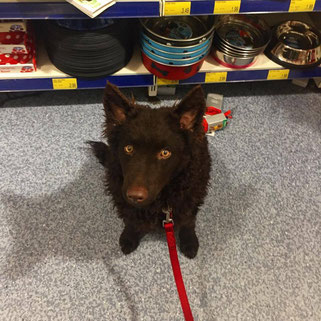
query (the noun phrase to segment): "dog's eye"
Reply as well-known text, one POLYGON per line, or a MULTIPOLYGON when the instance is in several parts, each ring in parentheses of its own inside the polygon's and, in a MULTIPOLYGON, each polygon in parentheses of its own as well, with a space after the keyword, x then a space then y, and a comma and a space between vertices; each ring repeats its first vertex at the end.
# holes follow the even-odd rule
POLYGON ((161 159, 167 159, 171 156, 171 152, 167 149, 162 149, 158 155, 158 158, 161 159))
POLYGON ((124 147, 124 151, 128 154, 132 154, 134 150, 134 147, 132 145, 128 145, 124 147))

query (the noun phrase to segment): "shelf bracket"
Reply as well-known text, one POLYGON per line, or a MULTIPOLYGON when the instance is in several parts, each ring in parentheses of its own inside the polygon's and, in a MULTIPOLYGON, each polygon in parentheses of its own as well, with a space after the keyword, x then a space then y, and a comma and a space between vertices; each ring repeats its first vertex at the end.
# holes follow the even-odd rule
POLYGON ((158 89, 157 80, 156 76, 154 74, 153 79, 153 85, 148 87, 148 95, 149 97, 153 97, 157 96, 158 89))
POLYGON ((165 1, 167 0, 159 0, 159 8, 160 12, 159 13, 160 17, 163 17, 164 15, 165 1))

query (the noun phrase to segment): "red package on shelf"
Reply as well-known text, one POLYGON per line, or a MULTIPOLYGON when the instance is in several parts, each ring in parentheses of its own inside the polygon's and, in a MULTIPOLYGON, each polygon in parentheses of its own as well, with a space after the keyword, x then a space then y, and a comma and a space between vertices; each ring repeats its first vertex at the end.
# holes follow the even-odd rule
POLYGON ((0 46, 3 44, 7 45, 8 44, 20 44, 23 40, 26 33, 21 31, 17 31, 13 32, 0 32, 0 46))
MULTIPOLYGON (((0 21, 0 45, 3 44, 19 44, 23 42, 24 37, 27 32, 27 22, 25 21, 0 21)), ((1 49, 0 52, 2 52, 1 49)))
MULTIPOLYGON (((15 61, 12 63, 8 62, 4 63, 0 62, 0 74, 3 73, 9 73, 13 72, 16 73, 21 72, 19 73, 33 72, 37 70, 36 59, 35 51, 33 51, 32 56, 32 58, 27 61, 15 62, 17 61, 13 58, 9 57, 8 59, 6 56, 7 61, 15 61)), ((1 57, 0 60, 2 60, 1 57)))
POLYGON ((25 33, 22 38, 21 38, 19 43, 13 43, 7 44, 9 43, 3 44, 0 43, 0 54, 14 54, 18 53, 23 54, 27 54, 32 51, 31 50, 30 43, 32 43, 32 38, 29 34, 25 33))
MULTIPOLYGON (((28 30, 28 33, 25 33, 24 38, 24 45, 26 49, 26 53, 18 48, 13 50, 9 53, 5 53, 0 51, 0 73, 17 72, 31 72, 36 71, 36 56, 35 39, 32 30, 28 30)), ((1 49, 1 44, 0 47, 1 49)), ((12 45, 15 46, 17 45, 12 45)))
POLYGON ((0 65, 13 64, 23 63, 27 63, 29 61, 33 58, 33 54, 32 52, 28 54, 15 53, 9 54, 0 54, 0 65))

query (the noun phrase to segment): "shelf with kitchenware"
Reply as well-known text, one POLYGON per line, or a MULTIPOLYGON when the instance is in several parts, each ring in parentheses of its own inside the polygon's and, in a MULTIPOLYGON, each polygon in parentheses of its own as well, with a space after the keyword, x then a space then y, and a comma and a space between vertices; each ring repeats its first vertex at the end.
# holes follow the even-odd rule
MULTIPOLYGON (((280 80, 302 78, 312 78, 321 76, 321 67, 317 67, 306 69, 290 69, 284 68, 272 61, 263 54, 259 54, 256 61, 253 65, 243 69, 233 69, 220 65, 212 56, 208 56, 204 62, 199 72, 190 78, 178 81, 177 84, 199 84, 218 82, 241 82, 252 81, 275 80, 280 80)), ((167 82, 162 80, 161 79, 160 84, 164 84, 167 82)))
MULTIPOLYGON (((35 0, 4 0, 6 1, 0 0, 0 19, 80 19, 89 18, 89 17, 71 4, 64 0, 39 1, 35 0)), ((140 1, 117 0, 117 2, 98 16, 100 18, 129 18, 152 17, 160 17, 160 2, 157 0, 138 0, 140 1)))
POLYGON ((145 87, 152 86, 154 82, 154 78, 152 74, 150 74, 144 66, 141 61, 139 48, 136 48, 132 58, 126 66, 117 72, 109 76, 96 78, 81 78, 71 76, 59 70, 52 64, 44 47, 40 46, 38 50, 37 59, 37 70, 33 72, 23 72, 12 73, 14 72, 0 74, 0 91, 22 91, 66 89, 85 89, 104 88, 108 80, 120 87, 145 87))
POLYGON ((321 0, 246 0, 193 0, 189 1, 169 0, 164 0, 162 6, 162 12, 164 16, 179 15, 201 15, 224 14, 252 13, 287 12, 304 12, 321 11, 321 0))
POLYGON ((214 34, 212 30, 213 16, 202 16, 202 18, 194 16, 184 17, 169 17, 162 23, 167 26, 173 26, 170 33, 164 35, 157 20, 151 19, 142 20, 141 43, 143 62, 148 70, 161 79, 159 84, 178 84, 201 83, 283 79, 300 78, 311 78, 320 76, 319 66, 321 62, 321 36, 306 14, 296 14, 297 21, 285 14, 281 16, 264 19, 262 15, 223 15, 216 21, 214 34), (199 37, 183 39, 176 36, 178 32, 187 35, 194 30, 203 30, 193 33, 199 37))
MULTIPOLYGON (((116 3, 99 15, 99 18, 121 18, 158 17, 164 15, 203 15, 222 14, 245 13, 291 12, 321 11, 321 0, 224 0, 194 0, 190 1, 152 0, 129 1, 127 0, 117 0, 116 3)), ((64 0, 53 0, 49 1, 35 0, 0 0, 0 19, 60 19, 89 18, 75 7, 64 0)))
POLYGON ((64 73, 56 68, 50 61, 44 48, 39 48, 37 59, 38 71, 27 73, 11 73, 1 74, 0 81, 0 91, 4 92, 11 91, 61 90, 66 89, 72 90, 79 89, 104 88, 107 80, 121 87, 146 87, 156 85, 186 84, 222 82, 232 82, 303 78, 321 77, 321 67, 301 70, 297 70, 285 69, 268 59, 265 55, 261 54, 253 65, 245 69, 236 70, 220 65, 210 55, 206 58, 199 72, 193 76, 185 80, 175 81, 157 78, 147 70, 143 64, 141 56, 140 49, 137 47, 131 60, 124 68, 110 76, 98 78, 88 79, 73 77, 64 73))

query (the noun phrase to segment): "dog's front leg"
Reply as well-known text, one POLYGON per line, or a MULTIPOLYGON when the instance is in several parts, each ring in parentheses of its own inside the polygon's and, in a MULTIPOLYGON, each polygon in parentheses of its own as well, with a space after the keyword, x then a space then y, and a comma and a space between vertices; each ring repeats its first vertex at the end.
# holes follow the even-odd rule
POLYGON ((140 242, 140 241, 145 234, 145 233, 141 232, 137 230, 133 224, 127 223, 120 237, 119 242, 121 249, 124 254, 128 254, 134 251, 138 246, 140 242))
POLYGON ((195 228, 196 216, 193 215, 188 222, 184 223, 184 225, 181 225, 179 232, 180 248, 181 252, 187 257, 192 259, 196 256, 198 251, 199 245, 198 239, 195 232, 195 228))

